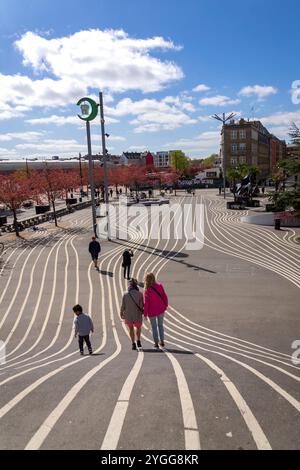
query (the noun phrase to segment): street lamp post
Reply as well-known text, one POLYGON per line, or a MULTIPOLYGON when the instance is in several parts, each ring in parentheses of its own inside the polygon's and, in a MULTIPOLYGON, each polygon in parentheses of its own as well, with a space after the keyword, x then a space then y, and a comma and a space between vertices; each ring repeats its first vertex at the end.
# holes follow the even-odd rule
POLYGON ((223 113, 221 117, 216 114, 212 116, 212 118, 221 122, 222 122, 223 125, 222 130, 224 133, 223 153, 223 179, 224 195, 224 199, 226 199, 226 167, 225 148, 225 126, 226 122, 232 119, 235 115, 235 113, 231 113, 227 118, 225 113, 223 113))
POLYGON ((106 134, 105 133, 105 121, 104 116, 103 97, 103 93, 99 92, 100 119, 101 127, 102 150, 103 158, 104 181, 105 199, 106 210, 107 224, 107 232, 108 240, 110 240, 111 236, 110 229, 109 206, 108 184, 107 169, 107 153, 105 139, 106 134))
POLYGON ((89 98, 81 98, 77 103, 78 106, 80 106, 82 114, 77 116, 86 122, 87 145, 88 147, 89 171, 89 180, 91 192, 92 211, 93 229, 95 235, 97 238, 97 224, 96 219, 95 196, 94 177, 93 173, 92 152, 91 142, 90 125, 90 121, 96 118, 98 111, 98 107, 96 102, 89 98))
POLYGON ((79 165, 80 181, 80 197, 82 201, 83 189, 83 183, 82 166, 81 157, 81 153, 79 153, 79 165))

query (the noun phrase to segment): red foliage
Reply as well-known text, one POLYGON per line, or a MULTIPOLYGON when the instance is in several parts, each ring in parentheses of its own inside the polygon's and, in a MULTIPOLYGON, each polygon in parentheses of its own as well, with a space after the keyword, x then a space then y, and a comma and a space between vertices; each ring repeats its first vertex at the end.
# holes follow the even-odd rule
POLYGON ((18 175, 12 173, 8 175, 0 175, 0 201, 10 208, 11 210, 15 210, 21 207, 24 201, 30 198, 31 194, 30 186, 27 179, 18 177, 18 175))
POLYGON ((0 175, 0 202, 4 203, 8 208, 12 210, 14 218, 14 223, 16 234, 19 237, 19 233, 17 219, 17 215, 16 211, 20 208, 25 201, 31 197, 31 189, 26 178, 17 174, 12 173, 8 175, 0 175))

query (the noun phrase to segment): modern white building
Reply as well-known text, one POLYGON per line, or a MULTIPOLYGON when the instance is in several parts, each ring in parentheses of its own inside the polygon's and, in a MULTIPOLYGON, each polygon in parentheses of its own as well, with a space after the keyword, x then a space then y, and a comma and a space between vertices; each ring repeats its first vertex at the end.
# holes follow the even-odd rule
POLYGON ((169 152, 167 151, 160 151, 155 154, 153 154, 154 158, 154 166, 160 168, 165 168, 170 166, 170 161, 169 152))
POLYGON ((195 180, 201 182, 208 183, 210 179, 211 180, 212 180, 220 178, 221 174, 221 170, 220 166, 216 166, 209 169, 203 170, 204 171, 198 173, 195 177, 195 180))

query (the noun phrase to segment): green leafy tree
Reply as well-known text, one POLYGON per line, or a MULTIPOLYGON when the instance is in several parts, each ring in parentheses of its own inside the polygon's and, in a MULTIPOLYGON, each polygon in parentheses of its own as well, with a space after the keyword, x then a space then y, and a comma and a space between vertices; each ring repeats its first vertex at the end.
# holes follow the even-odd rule
POLYGON ((180 173, 181 175, 185 175, 188 169, 189 164, 189 160, 184 153, 180 150, 178 150, 170 152, 171 166, 175 171, 180 173))
MULTIPOLYGON (((270 194, 269 198, 275 206, 275 210, 283 211, 286 210, 294 210, 300 216, 300 186, 299 182, 300 168, 300 161, 295 157, 280 161, 278 167, 273 178, 275 180, 276 190, 274 194, 270 194), (295 180, 294 188, 281 192, 278 191, 279 183, 283 182, 284 187, 286 179, 294 176, 295 180)), ((295 123, 293 123, 289 133, 292 143, 300 146, 300 130, 295 123)))

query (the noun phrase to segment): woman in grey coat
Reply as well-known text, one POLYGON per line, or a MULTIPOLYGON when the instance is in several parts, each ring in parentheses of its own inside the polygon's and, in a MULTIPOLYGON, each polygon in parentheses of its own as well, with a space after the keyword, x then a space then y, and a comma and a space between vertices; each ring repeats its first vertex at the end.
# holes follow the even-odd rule
POLYGON ((142 347, 140 339, 141 334, 141 330, 143 319, 144 305, 143 300, 143 296, 141 292, 139 292, 137 281, 135 279, 131 279, 128 286, 128 291, 123 295, 120 314, 122 320, 124 320, 128 328, 130 337, 132 342, 132 351, 142 347), (134 340, 136 335, 136 341, 134 340))

